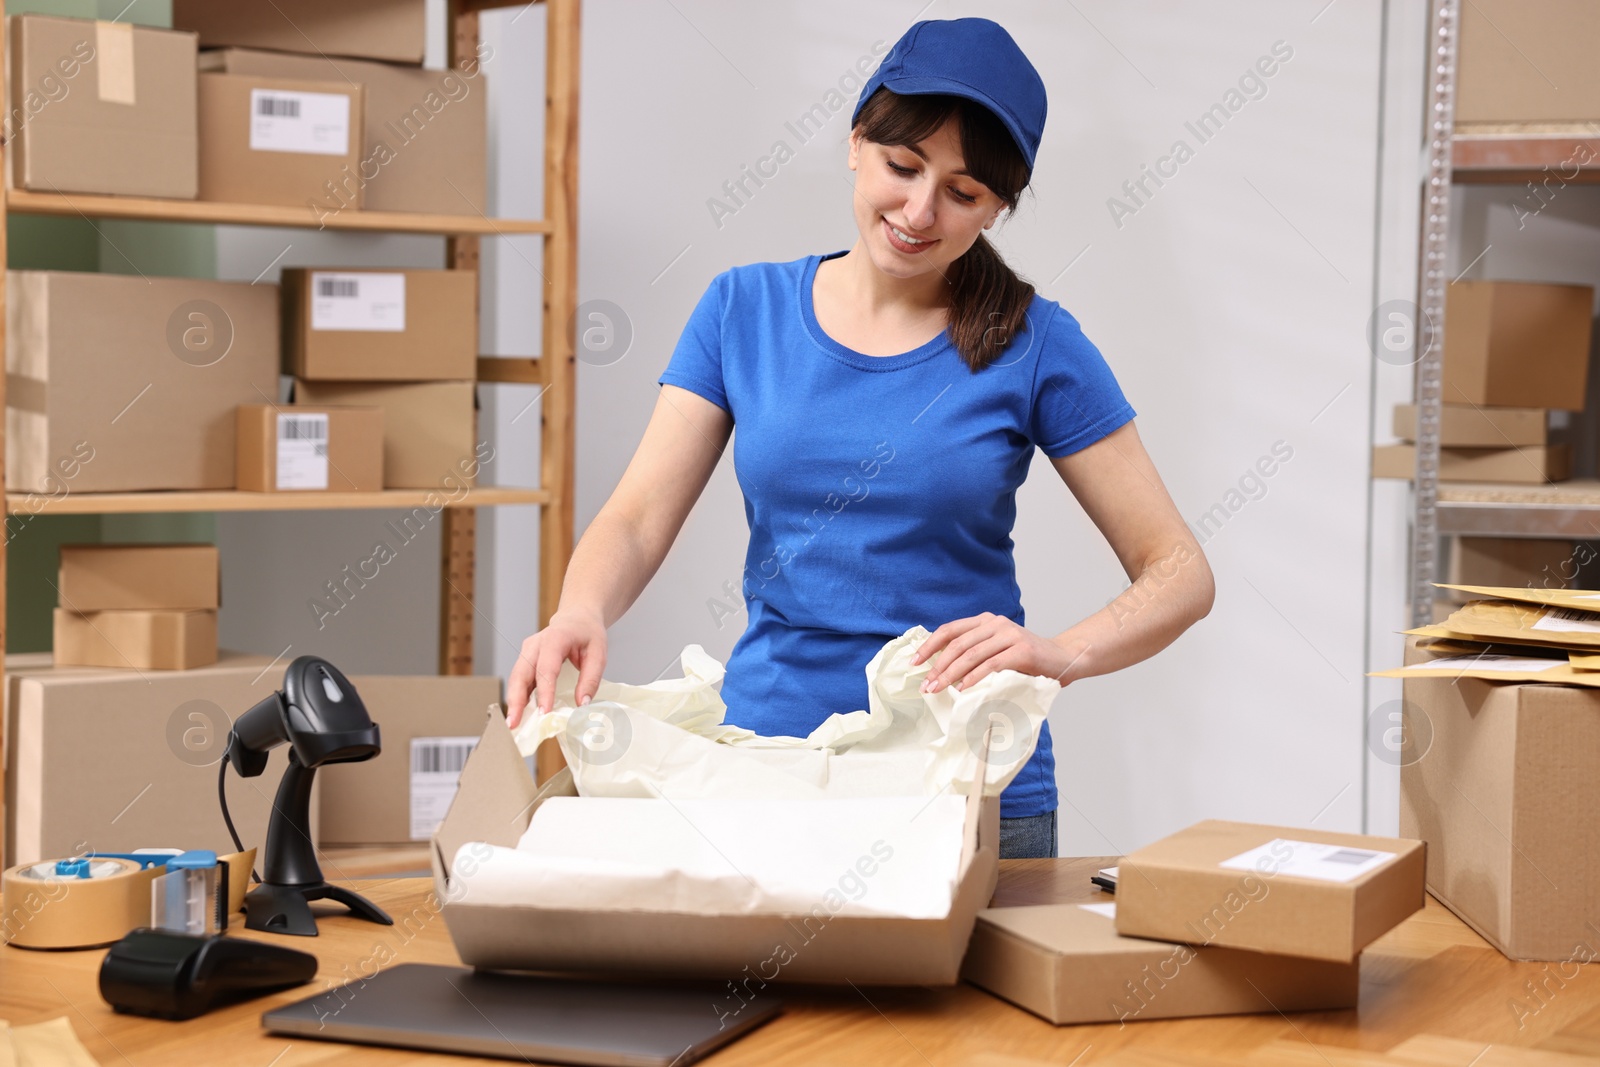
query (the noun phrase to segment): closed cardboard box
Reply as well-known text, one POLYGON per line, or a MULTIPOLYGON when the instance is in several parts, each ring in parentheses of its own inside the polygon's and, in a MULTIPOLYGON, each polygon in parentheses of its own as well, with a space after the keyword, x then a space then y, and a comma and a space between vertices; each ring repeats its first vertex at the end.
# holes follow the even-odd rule
MULTIPOLYGON (((1445 677, 1405 680, 1402 688, 1421 755, 1401 767, 1400 830, 1427 842, 1427 890, 1509 958, 1523 960, 1572 961, 1595 944, 1594 918, 1600 914, 1600 879, 1595 872, 1595 839, 1600 836, 1600 779, 1594 774, 1594 754, 1600 751, 1600 690, 1568 686, 1445 677)), ((1444 656, 1418 647, 1415 637, 1408 643, 1407 665, 1444 656)))
POLYGON ((23 15, 8 18, 10 103, 5 130, 13 186, 33 191, 193 199, 197 191, 197 117, 194 72, 196 35, 111 22, 23 15))
POLYGON ((1213 947, 1203 947, 1120 936, 1114 927, 1115 904, 1053 904, 980 910, 962 968, 962 978, 1058 1025, 1134 1021, 1220 1015, 1342 1009, 1357 1005, 1360 981, 1359 965, 1213 947))
POLYGON ((238 489, 255 492, 300 491, 377 491, 383 488, 383 411, 375 407, 284 407, 264 404, 241 406, 238 410, 238 489))
POLYGON ((176 611, 214 609, 220 605, 219 551, 214 544, 105 544, 61 545, 59 557, 58 589, 60 606, 79 612, 127 609, 172 610, 176 611))
POLYGON ((202 47, 237 46, 328 56, 362 57, 399 63, 420 64, 424 57, 426 30, 426 0, 273 0, 269 3, 226 3, 215 0, 173 0, 173 26, 198 32, 202 47))
POLYGON ((232 489, 234 485, 236 407, 277 395, 279 311, 276 286, 90 273, 21 271, 8 273, 6 459, 8 489, 52 494, 111 491, 232 489))
POLYGON ((487 214, 487 83, 476 58, 464 61, 457 69, 440 71, 373 62, 241 49, 225 49, 201 55, 202 69, 234 74, 324 82, 355 81, 364 89, 363 131, 364 143, 357 177, 364 186, 366 210, 459 215, 487 214))
POLYGON ((429 840, 449 808, 467 755, 477 743, 486 711, 501 701, 501 680, 490 676, 358 676, 350 679, 382 735, 383 751, 370 761, 329 766, 321 771, 323 814, 320 845, 400 845, 429 840))
MULTIPOLYGON (((31 669, 12 673, 8 656, 8 701, 5 751, 7 796, 6 866, 69 856, 91 849, 104 852, 159 846, 234 851, 217 803, 218 766, 232 721, 282 684, 282 667, 271 668, 270 657, 231 654, 214 665, 189 671, 155 673, 101 668, 31 669)), ((246 782, 230 770, 225 781, 230 811, 245 847, 262 846, 276 786, 287 766, 288 745, 272 751, 264 775, 246 782)), ((320 782, 313 782, 312 832, 320 826, 320 782)))
POLYGON ((361 208, 365 194, 356 178, 361 156, 363 94, 359 85, 341 82, 318 82, 210 73, 199 74, 199 199, 218 202, 306 207, 308 225, 320 225, 330 212, 361 208))
POLYGON ((1116 928, 1120 934, 1343 962, 1353 961, 1362 949, 1424 905, 1422 841, 1213 820, 1206 820, 1127 855, 1119 863, 1116 928))
POLYGON ((1455 117, 1457 124, 1585 122, 1600 119, 1600 70, 1594 62, 1594 43, 1600 39, 1600 9, 1590 0, 1474 0, 1461 6, 1455 117))
MULTIPOLYGON (((1568 539, 1454 537, 1452 541, 1447 583, 1453 585, 1555 589, 1570 587, 1577 574, 1579 554, 1576 544, 1568 539)), ((1441 594, 1458 603, 1482 597, 1457 590, 1440 590, 1441 594)))
POLYGON ((295 379, 294 404, 378 406, 384 411, 384 476, 386 488, 453 489, 474 484, 479 466, 475 451, 474 382, 367 383, 319 382, 295 379))
POLYGON ((449 381, 475 378, 477 352, 477 278, 474 271, 312 270, 293 268, 282 271, 286 373, 311 381, 449 381))
MULTIPOLYGON (((1551 444, 1549 411, 1537 408, 1487 408, 1466 404, 1441 404, 1440 441, 1442 447, 1499 448, 1551 444)), ((1416 441, 1417 407, 1410 404, 1397 404, 1394 409, 1392 429, 1395 436, 1409 442, 1416 441)))
POLYGON ((81 613, 59 607, 54 610, 53 643, 55 662, 62 666, 95 666, 142 670, 186 670, 208 665, 218 661, 216 609, 183 611, 163 610, 110 610, 81 613))
POLYGON ((1443 363, 1443 399, 1452 403, 1581 411, 1585 405, 1595 291, 1589 286, 1500 281, 1457 281, 1447 287, 1443 363))
MULTIPOLYGON (((1565 480, 1571 476, 1571 450, 1566 444, 1511 448, 1441 448, 1438 478, 1444 482, 1500 482, 1518 484, 1546 484, 1565 480)), ((1376 445, 1373 450, 1373 477, 1411 479, 1415 473, 1415 446, 1411 444, 1376 445)))

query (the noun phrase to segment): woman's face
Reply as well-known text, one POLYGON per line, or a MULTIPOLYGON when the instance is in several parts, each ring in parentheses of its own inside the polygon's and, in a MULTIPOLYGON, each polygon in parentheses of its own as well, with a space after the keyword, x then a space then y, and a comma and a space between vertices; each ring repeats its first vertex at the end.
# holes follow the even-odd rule
POLYGON ((866 140, 858 127, 851 135, 848 165, 856 171, 854 213, 860 235, 874 264, 883 272, 903 279, 934 272, 947 277, 949 266, 967 252, 982 230, 990 228, 1005 205, 996 194, 965 173, 956 118, 952 116, 944 125, 914 147, 885 145, 866 140))

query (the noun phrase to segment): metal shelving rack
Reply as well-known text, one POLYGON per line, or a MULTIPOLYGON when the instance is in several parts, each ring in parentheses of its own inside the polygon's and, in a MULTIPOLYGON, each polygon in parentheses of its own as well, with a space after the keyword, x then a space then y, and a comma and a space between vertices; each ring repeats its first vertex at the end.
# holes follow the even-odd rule
POLYGON ((1448 240, 1452 185, 1475 183, 1516 184, 1543 178, 1546 167, 1562 167, 1563 181, 1600 183, 1600 131, 1590 124, 1486 125, 1457 128, 1454 115, 1461 0, 1432 0, 1427 53, 1428 83, 1419 253, 1421 257, 1417 303, 1421 317, 1414 335, 1422 352, 1416 364, 1417 439, 1411 562, 1413 626, 1431 623, 1440 535, 1593 539, 1600 534, 1600 481, 1580 480, 1541 486, 1438 482, 1445 298, 1449 281, 1448 240), (1579 146, 1587 146, 1587 160, 1572 178, 1567 172, 1579 146))
MULTIPOLYGON (((473 671, 473 603, 477 506, 533 505, 540 506, 539 625, 544 626, 555 610, 574 539, 573 524, 575 361, 571 327, 576 305, 577 230, 577 108, 579 96, 580 0, 542 0, 547 10, 544 188, 544 219, 526 220, 366 211, 341 213, 326 220, 328 229, 438 235, 446 238, 446 266, 478 271, 482 238, 536 233, 543 236, 543 325, 539 357, 479 357, 477 381, 541 386, 541 486, 537 488, 479 487, 443 511, 441 564, 440 673, 462 675, 473 671)), ((421 506, 426 490, 310 495, 250 493, 233 491, 76 494, 50 504, 47 514, 85 514, 370 509, 421 506)), ((6 213, 258 226, 305 227, 303 210, 267 206, 106 196, 50 194, 8 189, 0 203, 0 262, 5 256, 6 213)), ((478 53, 481 11, 530 5, 527 0, 449 0, 449 65, 478 53)), ((3 433, 0 429, 0 490, 8 515, 19 513, 28 495, 5 492, 3 433)), ((0 620, 5 610, 6 543, 0 538, 0 620)), ((4 274, 0 272, 0 322, 7 310, 4 274)), ((0 629, 0 687, 4 686, 4 632, 0 629)), ((5 378, 0 374, 0 411, 5 407, 5 378)), ((0 56, 6 48, 4 20, 0 20, 0 56)), ((541 771, 553 770, 542 757, 541 771)))

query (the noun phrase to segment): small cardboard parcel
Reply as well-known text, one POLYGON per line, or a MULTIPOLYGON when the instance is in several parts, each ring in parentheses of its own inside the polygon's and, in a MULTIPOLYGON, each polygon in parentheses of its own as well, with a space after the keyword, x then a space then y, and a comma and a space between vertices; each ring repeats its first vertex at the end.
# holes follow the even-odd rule
POLYGON ((998 796, 1028 758, 1059 686, 1054 680, 1002 670, 961 691, 919 692, 931 664, 912 667, 911 658, 930 632, 919 626, 886 643, 866 668, 870 707, 831 715, 808 737, 763 737, 723 722, 726 709, 716 689, 724 667, 695 644, 683 651, 684 677, 638 686, 602 681, 592 702, 575 707, 576 669, 562 667, 551 713, 527 717, 514 737, 497 711, 491 713, 432 849, 435 886, 450 935, 463 962, 483 969, 631 973, 757 981, 954 984, 978 912, 993 894, 998 872, 998 796), (537 789, 524 758, 551 736, 562 746, 569 767, 537 789))

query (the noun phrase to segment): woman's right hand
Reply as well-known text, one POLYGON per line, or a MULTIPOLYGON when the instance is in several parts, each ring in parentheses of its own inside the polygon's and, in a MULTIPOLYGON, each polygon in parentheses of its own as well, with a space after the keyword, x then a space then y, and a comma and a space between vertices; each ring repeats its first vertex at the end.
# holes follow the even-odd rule
POLYGON ((557 678, 564 661, 570 660, 580 671, 574 697, 578 705, 585 704, 594 694, 602 677, 606 655, 606 627, 598 614, 557 610, 547 626, 526 639, 507 683, 507 724, 515 730, 522 720, 530 701, 530 689, 539 695, 537 713, 544 714, 551 710, 557 678))

